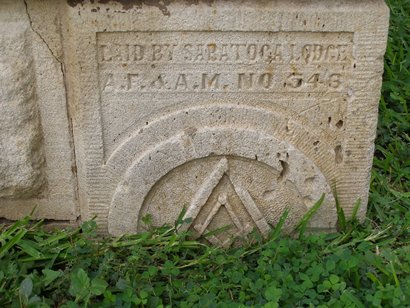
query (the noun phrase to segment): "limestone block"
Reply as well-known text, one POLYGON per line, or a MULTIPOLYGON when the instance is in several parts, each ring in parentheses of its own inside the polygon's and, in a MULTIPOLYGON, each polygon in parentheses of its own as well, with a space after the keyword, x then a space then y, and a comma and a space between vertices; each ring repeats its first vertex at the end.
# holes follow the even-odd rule
POLYGON ((347 215, 351 214, 355 200, 361 199, 360 218, 365 216, 374 142, 389 13, 383 0, 289 1, 76 1, 69 1, 65 7, 65 23, 63 30, 71 103, 74 109, 74 130, 82 206, 82 217, 96 216, 102 230, 116 235, 143 230, 142 216, 151 215, 154 225, 173 223, 184 208, 192 221, 182 228, 188 228, 197 236, 227 225, 232 226, 229 230, 208 240, 216 245, 229 246, 236 235, 246 235, 254 229, 266 236, 287 207, 291 211, 285 229, 292 230, 298 221, 324 193, 324 203, 309 225, 311 229, 333 230, 336 226, 335 191, 347 215))
POLYGON ((42 134, 35 90, 35 76, 33 60, 31 52, 31 35, 29 23, 25 20, 21 21, 5 22, 0 20, 0 130, 1 134, 0 141, 0 197, 17 198, 28 198, 39 194, 45 185, 44 168, 44 158, 42 144, 42 134))
POLYGON ((290 215, 285 227, 289 232, 324 193, 324 204, 308 225, 311 229, 334 230, 337 223, 335 204, 336 194, 346 214, 350 216, 355 201, 361 200, 359 217, 364 218, 367 203, 389 13, 383 0, 315 0, 311 1, 281 0, 150 1, 130 0, 25 0, 33 53, 26 54, 34 60, 37 98, 29 101, 39 109, 44 142, 45 176, 47 184, 41 204, 54 217, 78 217, 85 220, 96 216, 101 231, 116 235, 143 230, 142 216, 151 215, 154 225, 173 223, 185 207, 185 218, 193 219, 183 227, 198 236, 228 225, 230 229, 209 239, 212 244, 229 247, 237 234, 243 236, 254 230, 266 236, 287 208, 290 215))
POLYGON ((45 1, 1 0, 0 5, 0 210, 0 219, 5 220, 13 220, 21 218, 35 210, 33 217, 47 219, 59 224, 75 223, 79 215, 73 143, 66 97, 63 64, 61 60, 61 38, 59 10, 61 4, 56 1, 45 1))

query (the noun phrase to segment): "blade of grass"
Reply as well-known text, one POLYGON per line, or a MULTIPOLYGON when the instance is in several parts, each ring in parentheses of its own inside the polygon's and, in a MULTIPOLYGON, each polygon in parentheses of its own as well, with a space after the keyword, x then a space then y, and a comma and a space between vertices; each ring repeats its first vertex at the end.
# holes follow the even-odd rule
POLYGON ((361 198, 357 199, 354 205, 353 212, 352 211, 351 219, 349 220, 353 221, 356 220, 358 211, 361 205, 361 199, 359 199, 361 198))
POLYGON ((316 213, 323 203, 324 202, 325 194, 323 193, 320 198, 304 215, 297 225, 295 229, 297 231, 299 231, 299 236, 302 237, 305 231, 306 227, 308 223, 315 213, 316 213))
POLYGON ((343 208, 340 206, 340 202, 337 194, 337 190, 335 188, 334 192, 336 209, 337 213, 338 221, 338 230, 344 232, 342 231, 346 231, 346 219, 343 208))
POLYGON ((285 223, 287 218, 290 211, 289 208, 286 208, 284 212, 282 214, 279 220, 279 221, 271 233, 270 238, 269 236, 270 241, 276 240, 280 235, 284 224, 285 223))
POLYGON ((0 248, 0 257, 1 259, 6 252, 7 252, 22 239, 27 232, 27 230, 25 229, 20 229, 13 238, 5 243, 5 245, 0 248))
POLYGON ((219 228, 206 233, 202 236, 205 238, 211 236, 217 235, 223 233, 223 232, 228 230, 232 228, 232 225, 227 225, 219 228))

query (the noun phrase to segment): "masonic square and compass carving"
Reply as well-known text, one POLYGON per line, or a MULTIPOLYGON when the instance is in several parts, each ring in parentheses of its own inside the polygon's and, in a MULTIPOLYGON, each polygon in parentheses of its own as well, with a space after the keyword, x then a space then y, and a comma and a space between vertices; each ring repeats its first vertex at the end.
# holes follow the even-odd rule
POLYGON ((180 226, 181 230, 190 230, 195 237, 205 236, 207 240, 214 245, 228 247, 237 239, 244 238, 254 230, 260 233, 263 237, 267 237, 271 229, 271 225, 275 225, 285 209, 289 209, 293 217, 286 225, 287 232, 291 230, 307 209, 304 198, 292 182, 293 175, 288 173, 290 169, 285 163, 280 164, 277 170, 257 161, 237 157, 217 156, 200 159, 186 164, 173 170, 156 184, 144 202, 140 217, 148 214, 152 215, 154 224, 159 225, 168 222, 170 218, 166 212, 170 210, 175 211, 175 207, 182 211, 181 205, 186 205, 186 212, 183 218, 190 223, 185 223, 180 226), (209 236, 205 235, 213 231, 217 232, 209 236), (191 189, 187 189, 190 182, 191 189))
POLYGON ((132 136, 109 158, 106 168, 112 175, 121 179, 114 190, 109 215, 109 231, 113 234, 142 231, 144 227, 140 219, 149 213, 152 217, 152 224, 158 226, 174 223, 183 209, 187 209, 187 217, 193 218, 190 229, 196 237, 229 225, 233 226, 228 231, 219 235, 217 245, 228 246, 236 235, 246 235, 254 229, 265 236, 269 233, 270 225, 275 226, 286 208, 290 209, 289 218, 284 226, 287 231, 291 231, 306 211, 325 193, 326 198, 321 210, 311 221, 310 227, 332 229, 336 222, 333 196, 328 180, 334 178, 335 171, 331 161, 335 157, 324 136, 316 146, 321 151, 316 151, 310 147, 317 139, 318 130, 305 128, 296 122, 287 120, 283 115, 259 108, 233 105, 218 105, 211 107, 207 106, 186 109, 163 117, 132 136), (139 156, 132 155, 134 150, 147 140, 153 145, 139 156), (302 151, 291 144, 292 139, 301 147, 302 151), (262 119, 258 123, 252 119, 262 119), (251 123, 248 127, 242 123, 251 123), (311 157, 306 156, 306 151, 311 157))
MULTIPOLYGON (((194 228, 199 236, 204 235, 205 231, 209 232, 208 228, 218 213, 224 209, 227 213, 236 231, 235 236, 243 237, 252 231, 252 221, 264 237, 269 233, 270 227, 247 190, 241 187, 239 183, 234 184, 227 174, 229 170, 228 161, 224 156, 218 163, 213 171, 205 180, 195 195, 188 208, 184 218, 191 218, 194 222, 194 228), (226 177, 224 187, 222 192, 217 194, 217 201, 213 202, 204 221, 200 222, 196 222, 199 213, 211 197, 215 189, 221 182, 224 176, 226 177), (232 187, 234 192, 240 200, 250 218, 249 221, 244 220, 244 217, 238 217, 236 213, 240 203, 231 204, 226 190, 232 187)), ((222 246, 229 246, 232 239, 229 237, 222 242, 216 235, 211 235, 208 239, 212 244, 222 246)), ((182 225, 184 229, 189 228, 190 224, 182 225)), ((225 222, 230 223, 229 220, 225 222)))

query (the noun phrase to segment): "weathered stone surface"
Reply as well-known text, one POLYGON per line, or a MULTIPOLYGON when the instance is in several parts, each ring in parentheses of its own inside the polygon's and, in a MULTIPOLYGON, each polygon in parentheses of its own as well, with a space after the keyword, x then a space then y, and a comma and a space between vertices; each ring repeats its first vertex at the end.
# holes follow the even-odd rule
POLYGON ((44 158, 42 144, 42 134, 35 90, 35 76, 33 60, 31 52, 31 33, 29 23, 25 20, 5 21, 0 19, 0 121, 0 197, 17 198, 27 198, 40 193, 45 184, 44 172, 44 158))
MULTIPOLYGON (((86 220, 96 215, 102 231, 117 234, 140 231, 144 228, 140 218, 150 213, 155 225, 174 222, 185 206, 192 222, 184 227, 200 235, 228 224, 232 229, 209 240, 216 245, 229 246, 234 235, 245 235, 255 228, 265 236, 288 207, 290 211, 286 227, 289 231, 324 192, 326 197, 323 205, 310 223, 311 228, 334 229, 336 225, 335 191, 344 210, 349 216, 356 200, 361 199, 360 218, 365 217, 383 65, 388 25, 388 10, 382 0, 292 1, 226 1, 66 1, 28 0, 27 4, 32 29, 53 57, 55 66, 61 65, 67 93, 68 115, 72 119, 81 217, 86 220)), ((65 126, 61 140, 70 140, 70 128, 65 126)), ((41 116, 43 127, 49 122, 41 116)))
POLYGON ((60 38, 61 32, 57 32, 57 37, 50 24, 59 26, 60 22, 56 16, 58 12, 55 1, 42 1, 28 2, 26 6, 24 1, 2 0, 0 4, 0 175, 0 218, 12 220, 29 215, 36 206, 34 217, 52 220, 62 224, 76 221, 78 215, 78 204, 76 193, 75 167, 71 131, 69 123, 62 65, 56 55, 60 55, 57 46, 62 44, 54 38, 60 38), (31 10, 35 17, 42 17, 43 24, 34 25, 31 16, 31 10), (47 32, 42 36, 37 28, 38 26, 47 32))
POLYGON ((297 1, 220 1, 190 4, 184 1, 166 3, 162 8, 136 1, 125 4, 120 1, 108 4, 83 2, 72 4, 67 13, 73 28, 81 24, 81 31, 73 31, 70 36, 72 74, 81 75, 71 86, 76 89, 74 100, 77 108, 75 133, 83 144, 77 151, 86 162, 80 172, 87 180, 87 207, 90 216, 98 213, 100 224, 114 234, 142 230, 141 216, 152 214, 154 224, 172 223, 185 206, 193 220, 190 228, 199 235, 227 224, 233 224, 231 231, 211 241, 223 245, 229 245, 228 234, 245 234, 254 228, 266 234, 270 224, 275 225, 286 206, 292 210, 287 225, 289 230, 324 192, 326 200, 319 213, 312 219, 311 228, 335 229, 336 217, 333 190, 337 191, 342 206, 348 215, 358 197, 362 200, 361 218, 365 213, 384 53, 388 20, 388 10, 382 1, 312 1, 308 3, 297 1))

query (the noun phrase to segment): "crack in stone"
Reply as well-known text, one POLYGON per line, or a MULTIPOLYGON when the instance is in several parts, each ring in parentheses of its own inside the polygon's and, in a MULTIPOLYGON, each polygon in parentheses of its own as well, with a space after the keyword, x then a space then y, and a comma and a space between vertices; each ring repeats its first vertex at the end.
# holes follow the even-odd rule
MULTIPOLYGON (((23 0, 25 7, 31 30, 36 34, 45 45, 49 51, 51 55, 60 65, 60 70, 62 75, 65 98, 67 107, 67 111, 68 127, 70 135, 70 139, 69 142, 72 149, 72 172, 76 180, 78 181, 77 174, 77 164, 75 147, 74 138, 73 122, 68 103, 68 95, 66 79, 65 68, 63 61, 58 58, 53 51, 50 46, 40 33, 33 27, 33 21, 30 14, 28 6, 27 0, 23 0)), ((77 182, 76 189, 76 197, 79 201, 78 182, 77 182)), ((81 217, 80 215, 77 217, 81 217)))
POLYGON ((54 53, 46 41, 38 31, 37 32, 33 26, 33 22, 28 8, 27 0, 23 0, 23 1, 25 5, 26 11, 29 21, 30 27, 34 33, 36 33, 46 46, 47 48, 50 52, 54 59, 60 63, 62 72, 64 76, 63 67, 63 63, 54 53))
POLYGON ((63 80, 63 84, 66 98, 66 102, 68 102, 67 97, 67 90, 65 74, 65 70, 64 63, 56 56, 51 48, 47 42, 39 32, 33 27, 33 23, 28 7, 27 0, 23 0, 28 18, 30 26, 30 27, 34 33, 38 36, 45 45, 51 54, 54 59, 60 64, 60 69, 62 74, 63 80))

